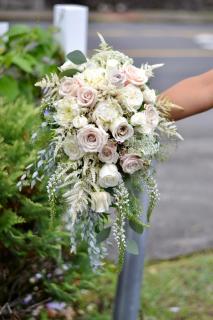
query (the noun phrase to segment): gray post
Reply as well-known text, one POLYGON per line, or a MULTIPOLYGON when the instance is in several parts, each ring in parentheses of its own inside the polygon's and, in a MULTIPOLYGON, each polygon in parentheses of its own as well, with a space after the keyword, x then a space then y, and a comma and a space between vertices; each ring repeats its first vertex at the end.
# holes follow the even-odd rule
POLYGON ((81 50, 85 55, 87 51, 88 15, 88 7, 80 5, 62 5, 58 4, 54 6, 54 13, 53 11, 54 19, 54 25, 60 29, 57 34, 57 38, 59 42, 64 50, 66 54, 74 50, 81 50))
MULTIPOLYGON (((123 269, 119 276, 117 286, 113 318, 113 320, 137 320, 140 306, 140 300, 142 284, 143 272, 144 265, 145 245, 147 234, 147 229, 144 230, 143 234, 138 234, 128 227, 127 234, 128 238, 135 240, 138 246, 139 250, 139 255, 134 255, 127 253, 126 254, 123 269)), ((144 212, 147 208, 147 195, 140 195, 142 202, 143 200, 144 212)))

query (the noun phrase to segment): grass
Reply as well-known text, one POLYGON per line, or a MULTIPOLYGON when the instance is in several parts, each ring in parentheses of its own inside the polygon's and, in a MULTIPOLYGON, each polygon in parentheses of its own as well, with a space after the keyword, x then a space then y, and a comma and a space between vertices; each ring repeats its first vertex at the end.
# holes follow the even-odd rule
MULTIPOLYGON (((143 289, 143 295, 141 299, 141 305, 142 307, 139 318, 141 320, 209 320, 213 319, 213 254, 208 252, 181 258, 177 260, 158 262, 148 262, 145 267, 143 289)), ((116 281, 116 272, 114 266, 108 265, 103 275, 94 275, 94 291, 83 291, 79 303, 79 314, 76 319, 83 320, 110 320, 111 318, 116 281)))
POLYGON ((146 266, 145 272, 142 303, 142 307, 144 315, 144 320, 208 320, 213 319, 213 255, 210 251, 210 253, 194 255, 189 257, 182 258, 178 260, 168 261, 156 263, 151 263, 146 266))

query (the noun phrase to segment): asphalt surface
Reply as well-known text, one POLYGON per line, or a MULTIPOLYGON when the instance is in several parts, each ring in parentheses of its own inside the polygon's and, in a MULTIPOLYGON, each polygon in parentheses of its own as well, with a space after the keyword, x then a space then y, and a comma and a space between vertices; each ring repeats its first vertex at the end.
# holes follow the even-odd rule
MULTIPOLYGON (((153 215, 147 247, 147 257, 159 259, 169 258, 208 248, 213 248, 213 131, 213 110, 204 114, 195 116, 178 122, 178 127, 185 140, 179 144, 169 161, 158 165, 157 177, 161 194, 161 200, 153 215)), ((159 92, 184 78, 199 74, 213 68, 213 25, 147 24, 126 24, 122 23, 108 24, 95 24, 90 24, 88 45, 90 50, 97 47, 98 41, 96 31, 100 32, 113 47, 129 54, 134 58, 136 65, 147 62, 151 63, 165 63, 165 66, 156 72, 156 76, 152 81, 152 86, 159 92)))

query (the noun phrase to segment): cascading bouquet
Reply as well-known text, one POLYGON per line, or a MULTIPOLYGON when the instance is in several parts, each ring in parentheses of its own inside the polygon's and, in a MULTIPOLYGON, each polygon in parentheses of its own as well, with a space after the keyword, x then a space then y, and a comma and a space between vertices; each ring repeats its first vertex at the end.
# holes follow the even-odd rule
MULTIPOLYGON (((152 166, 153 159, 158 158, 163 144, 162 135, 171 138, 181 138, 177 132, 175 124, 169 120, 168 113, 170 105, 167 101, 157 100, 155 91, 149 88, 148 81, 153 75, 153 70, 163 65, 150 65, 146 64, 138 68, 133 65, 133 60, 119 51, 114 51, 105 41, 100 34, 101 46, 89 60, 79 51, 75 51, 68 54, 66 62, 59 69, 61 73, 47 76, 35 85, 42 88, 44 95, 41 106, 43 121, 40 129, 49 133, 51 137, 46 147, 39 151, 37 164, 29 164, 18 185, 20 189, 30 180, 32 187, 44 177, 49 176, 47 187, 53 217, 56 209, 56 199, 61 193, 66 204, 66 212, 63 217, 64 227, 70 231, 71 251, 76 253, 76 248, 79 241, 83 240, 87 241, 90 260, 93 267, 97 267, 102 263, 102 259, 107 252, 103 242, 112 234, 117 244, 119 255, 119 263, 122 264, 126 247, 131 253, 136 253, 135 244, 126 240, 126 228, 127 224, 137 232, 141 233, 149 224, 150 215, 157 202, 159 196, 152 166), (149 195, 149 209, 144 213, 137 193, 142 187, 149 195), (142 212, 147 216, 146 223, 142 222, 140 217, 142 212), (110 215, 110 208, 114 208, 114 213, 110 215)), ((33 136, 36 138, 38 132, 33 136)))

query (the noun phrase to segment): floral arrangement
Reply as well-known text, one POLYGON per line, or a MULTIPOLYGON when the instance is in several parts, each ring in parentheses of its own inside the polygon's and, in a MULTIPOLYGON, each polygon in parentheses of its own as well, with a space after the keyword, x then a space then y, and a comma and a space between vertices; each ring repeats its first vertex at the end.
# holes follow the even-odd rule
MULTIPOLYGON (((172 139, 182 138, 177 132, 175 124, 167 118, 170 106, 169 102, 157 99, 155 91, 149 87, 148 81, 153 75, 153 70, 163 65, 150 65, 146 64, 138 68, 133 65, 133 60, 119 51, 114 51, 99 34, 101 40, 100 47, 90 59, 85 57, 80 51, 75 51, 68 54, 66 62, 59 68, 60 73, 47 76, 35 85, 42 88, 44 95, 41 106, 43 122, 40 130, 46 130, 51 136, 46 148, 39 151, 37 164, 29 164, 18 185, 20 189, 30 180, 32 187, 43 178, 49 176, 47 187, 53 217, 56 210, 56 201, 60 194, 66 205, 66 212, 63 217, 64 226, 70 232, 71 252, 76 252, 78 241, 83 240, 87 242, 91 265, 95 268, 101 265, 106 252, 105 241, 111 232, 116 242, 119 254, 119 263, 121 267, 126 249, 135 254, 137 250, 134 244, 126 239, 126 228, 127 224, 137 232, 142 233, 144 228, 149 226, 150 215, 158 200, 159 196, 157 185, 154 178, 153 160, 159 157, 163 144, 162 136, 166 136, 172 139), (149 194, 149 206, 147 212, 144 212, 137 193, 141 188, 149 194), (142 222, 141 217, 142 212, 146 217, 146 223, 142 222), (113 207, 114 214, 110 213, 113 207)), ((34 133, 33 138, 37 137, 39 133, 34 133)))

